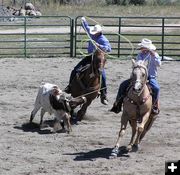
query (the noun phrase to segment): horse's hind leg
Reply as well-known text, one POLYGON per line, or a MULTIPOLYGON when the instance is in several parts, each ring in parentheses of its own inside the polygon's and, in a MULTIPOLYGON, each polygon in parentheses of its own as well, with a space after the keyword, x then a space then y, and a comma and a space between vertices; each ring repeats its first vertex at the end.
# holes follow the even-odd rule
POLYGON ((148 122, 149 116, 151 114, 147 113, 142 117, 142 121, 140 124, 136 124, 140 126, 137 126, 137 136, 133 146, 134 146, 135 150, 136 151, 137 151, 139 146, 141 134, 143 133, 145 126, 145 124, 148 122))
POLYGON ((149 131, 152 126, 152 125, 156 119, 158 117, 153 115, 152 117, 151 115, 144 127, 144 129, 140 137, 140 142, 141 142, 147 132, 148 131, 149 131))

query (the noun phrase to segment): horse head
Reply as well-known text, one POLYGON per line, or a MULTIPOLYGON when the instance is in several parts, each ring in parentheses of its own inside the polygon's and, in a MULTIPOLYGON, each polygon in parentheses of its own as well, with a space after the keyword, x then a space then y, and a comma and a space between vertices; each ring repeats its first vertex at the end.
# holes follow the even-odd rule
POLYGON ((145 85, 147 81, 148 75, 147 66, 147 62, 145 61, 140 61, 134 62, 136 61, 132 60, 133 66, 133 68, 131 76, 132 81, 133 91, 136 94, 141 94, 141 92, 142 92, 145 85))
POLYGON ((93 53, 92 61, 92 65, 94 70, 94 72, 96 75, 100 75, 101 74, 104 67, 106 61, 105 57, 105 53, 102 51, 98 49, 93 53))

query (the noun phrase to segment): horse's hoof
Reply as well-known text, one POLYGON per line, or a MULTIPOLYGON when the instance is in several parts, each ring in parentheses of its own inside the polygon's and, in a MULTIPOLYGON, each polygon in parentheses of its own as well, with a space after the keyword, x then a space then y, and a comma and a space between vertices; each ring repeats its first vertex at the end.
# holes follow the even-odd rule
POLYGON ((82 121, 82 117, 77 117, 77 121, 82 121))
POLYGON ((139 144, 133 144, 132 149, 133 152, 137 152, 140 148, 139 144))
POLYGON ((128 152, 132 151, 132 145, 128 145, 126 148, 127 153, 128 152))
POLYGON ((73 125, 77 125, 78 123, 78 119, 76 114, 75 116, 74 112, 72 115, 71 113, 70 123, 73 125))
POLYGON ((116 158, 118 156, 119 152, 119 148, 115 147, 112 151, 110 157, 108 158, 116 158))

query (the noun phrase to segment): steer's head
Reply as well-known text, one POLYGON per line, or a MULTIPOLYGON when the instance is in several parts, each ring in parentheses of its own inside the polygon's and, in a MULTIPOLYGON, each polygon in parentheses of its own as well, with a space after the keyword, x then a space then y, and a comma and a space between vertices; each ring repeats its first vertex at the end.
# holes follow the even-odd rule
POLYGON ((55 98, 56 96, 57 101, 59 99, 62 93, 62 89, 61 91, 58 86, 53 86, 52 91, 51 95, 52 94, 55 98))
POLYGON ((77 106, 82 104, 86 102, 86 97, 79 97, 68 99, 62 91, 56 86, 54 86, 52 92, 49 97, 50 103, 53 109, 58 110, 63 110, 67 112, 69 112, 73 109, 77 107, 77 106))

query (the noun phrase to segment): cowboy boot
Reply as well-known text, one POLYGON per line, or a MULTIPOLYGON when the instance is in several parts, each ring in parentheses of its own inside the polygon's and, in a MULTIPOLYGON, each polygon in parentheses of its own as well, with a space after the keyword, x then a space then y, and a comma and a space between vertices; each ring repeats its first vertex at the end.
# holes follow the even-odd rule
POLYGON ((158 115, 160 113, 159 104, 159 100, 155 101, 157 102, 153 102, 152 108, 152 112, 151 113, 155 115, 158 115))
POLYGON ((114 102, 113 107, 109 110, 112 112, 116 113, 116 114, 122 111, 123 98, 121 96, 121 98, 114 102))
POLYGON ((105 90, 101 90, 100 94, 101 102, 102 104, 107 105, 108 105, 108 103, 107 94, 105 90))
POLYGON ((101 95, 101 103, 105 105, 108 105, 108 100, 106 95, 101 95))

